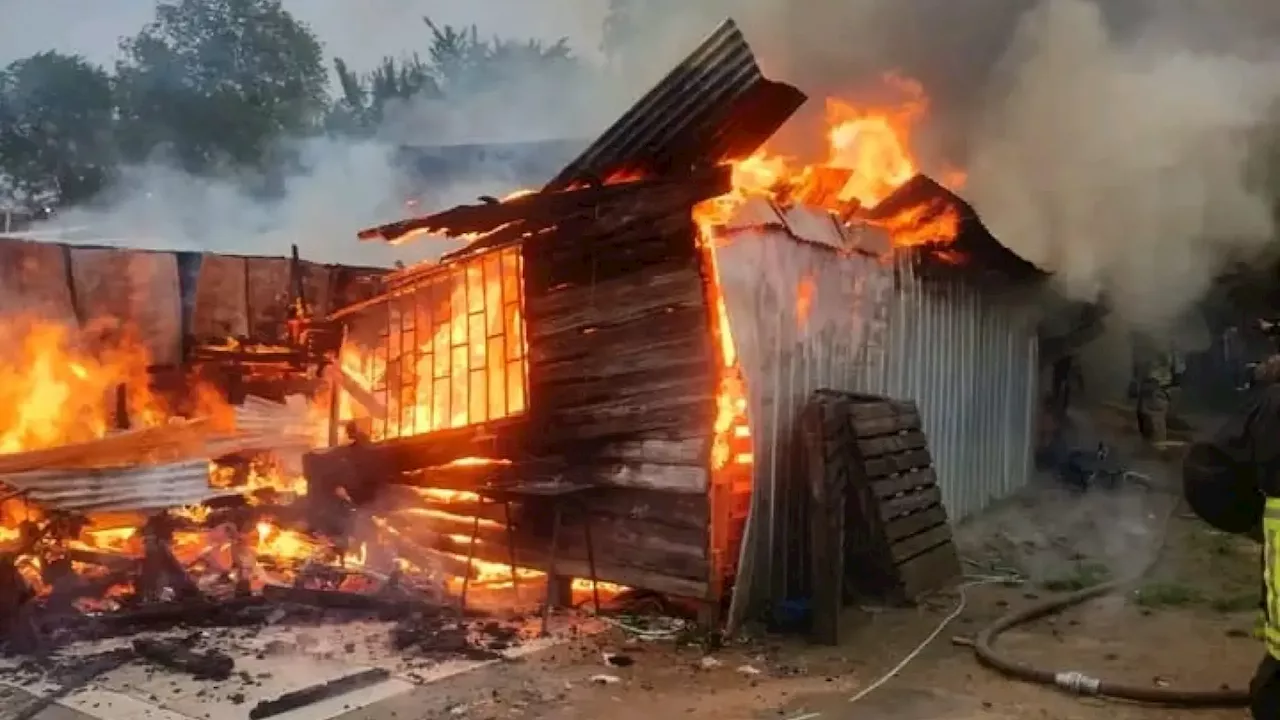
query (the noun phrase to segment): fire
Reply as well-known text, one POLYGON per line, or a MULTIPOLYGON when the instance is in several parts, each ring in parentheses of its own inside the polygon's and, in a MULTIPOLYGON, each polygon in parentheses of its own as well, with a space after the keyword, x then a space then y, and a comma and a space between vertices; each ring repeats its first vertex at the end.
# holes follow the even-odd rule
MULTIPOLYGON (((716 228, 727 223, 736 209, 752 196, 783 204, 801 202, 827 209, 845 217, 860 210, 874 209, 922 170, 913 148, 913 132, 928 108, 927 98, 918 82, 896 76, 887 76, 884 85, 901 99, 893 105, 869 107, 838 99, 827 100, 824 135, 826 142, 826 155, 819 163, 799 163, 795 158, 764 150, 732 163, 731 192, 700 204, 694 211, 705 242, 714 242, 716 228)), ((887 217, 877 217, 876 223, 885 228, 896 247, 930 244, 943 246, 955 238, 959 221, 955 209, 938 203, 912 205, 887 217)), ((941 167, 935 175, 945 187, 956 189, 964 183, 964 173, 941 167)))
POLYGON ((11 453, 91 440, 104 436, 113 422, 108 409, 117 406, 112 396, 122 384, 127 392, 126 405, 134 424, 153 424, 161 418, 150 395, 145 374, 149 358, 144 348, 113 332, 118 329, 103 324, 74 334, 65 324, 33 316, 8 317, 0 331, 0 453, 11 453))
POLYGON ((527 377, 523 308, 522 261, 519 248, 504 248, 442 265, 394 290, 386 300, 391 324, 399 329, 385 338, 348 338, 340 354, 344 391, 340 395, 339 417, 343 420, 373 418, 369 436, 375 440, 403 437, 491 422, 525 412, 527 377))
MULTIPOLYGON (((725 228, 748 200, 758 198, 780 206, 801 203, 828 210, 845 221, 857 217, 885 228, 894 247, 927 245, 946 262, 960 262, 959 253, 946 248, 959 232, 957 209, 941 202, 910 203, 890 213, 880 206, 922 170, 913 148, 913 131, 929 106, 920 84, 895 76, 886 78, 886 87, 901 99, 889 106, 867 106, 836 99, 828 100, 825 117, 826 156, 818 163, 804 164, 791 157, 763 150, 731 164, 731 191, 701 203, 692 211, 708 270, 707 294, 721 367, 710 457, 713 512, 712 549, 722 570, 732 567, 733 529, 727 518, 732 497, 750 490, 750 467, 754 460, 746 387, 719 279, 720 275, 716 249, 725 228)), ((803 329, 809 322, 817 289, 812 278, 805 276, 795 291, 795 327, 803 329)), ((964 174, 944 169, 939 174, 944 185, 954 189, 964 182, 964 174)))
MULTIPOLYGON (((912 131, 929 105, 919 84, 896 76, 886 78, 886 85, 903 99, 889 107, 863 107, 836 98, 828 101, 826 111, 827 157, 818 163, 803 166, 790 157, 763 150, 731 164, 731 191, 701 203, 693 211, 711 274, 708 298, 714 309, 712 326, 718 342, 722 368, 711 466, 718 471, 735 461, 750 463, 750 453, 733 449, 751 436, 746 419, 745 390, 724 298, 720 295, 715 247, 721 231, 741 205, 753 197, 777 203, 806 202, 845 215, 852 209, 873 209, 921 171, 912 149, 912 131)), ((888 231, 895 247, 929 244, 944 245, 956 237, 959 222, 954 209, 934 203, 916 204, 876 222, 888 231)), ((807 322, 816 289, 808 277, 796 290, 796 325, 802 328, 807 322)), ((951 183, 963 182, 963 176, 950 171, 944 178, 951 183)))

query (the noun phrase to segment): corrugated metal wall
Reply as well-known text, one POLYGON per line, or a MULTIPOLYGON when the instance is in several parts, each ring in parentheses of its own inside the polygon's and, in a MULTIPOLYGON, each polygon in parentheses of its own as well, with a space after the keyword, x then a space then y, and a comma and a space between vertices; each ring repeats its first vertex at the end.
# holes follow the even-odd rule
POLYGON ((968 517, 1026 484, 1032 463, 1038 379, 1038 357, 1034 321, 1026 310, 961 280, 923 279, 906 263, 901 263, 887 307, 888 322, 882 346, 868 345, 859 389, 918 402, 946 506, 953 521, 968 517))
POLYGON ((921 409, 946 505, 953 521, 969 516, 1026 484, 1030 474, 1038 368, 1034 317, 1014 303, 959 279, 921 278, 905 260, 893 268, 873 258, 835 254, 829 246, 844 244, 844 232, 821 214, 752 208, 750 226, 728 232, 717 254, 721 285, 748 390, 755 468, 752 496, 730 616, 731 625, 781 600, 804 572, 804 488, 794 474, 793 438, 799 409, 814 390, 828 388, 875 393, 916 400, 921 409))

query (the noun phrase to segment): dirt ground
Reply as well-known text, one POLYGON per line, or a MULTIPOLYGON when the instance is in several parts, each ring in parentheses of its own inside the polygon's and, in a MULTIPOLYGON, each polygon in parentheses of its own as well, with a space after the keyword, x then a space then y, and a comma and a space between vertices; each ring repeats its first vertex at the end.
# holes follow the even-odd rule
POLYGON ((1151 571, 1124 594, 1109 596, 1006 634, 997 646, 1021 661, 1055 671, 1078 670, 1094 677, 1146 686, 1209 689, 1246 686, 1262 648, 1249 634, 1256 616, 1259 587, 1258 548, 1250 541, 1216 533, 1181 509, 1169 466, 1155 460, 1129 463, 1152 477, 1151 486, 1075 494, 1046 479, 959 528, 956 537, 969 572, 989 576, 1017 573, 1025 579, 1019 586, 979 585, 929 598, 911 610, 850 610, 848 637, 836 648, 814 648, 795 638, 758 638, 735 643, 709 657, 698 647, 639 641, 619 631, 584 638, 518 661, 491 666, 352 713, 352 717, 596 719, 625 720, 682 717, 734 720, 753 718, 878 718, 890 720, 1054 718, 1064 720, 1143 720, 1161 718, 1244 718, 1245 710, 1191 710, 1143 706, 1070 696, 1060 691, 1010 680, 977 664, 963 640, 1008 611, 1047 596, 1134 573, 1154 562, 1151 571), (963 599, 965 609, 895 675, 854 703, 850 699, 884 676, 926 640, 963 599), (622 653, 634 662, 626 667, 606 667, 601 655, 605 651, 622 653))

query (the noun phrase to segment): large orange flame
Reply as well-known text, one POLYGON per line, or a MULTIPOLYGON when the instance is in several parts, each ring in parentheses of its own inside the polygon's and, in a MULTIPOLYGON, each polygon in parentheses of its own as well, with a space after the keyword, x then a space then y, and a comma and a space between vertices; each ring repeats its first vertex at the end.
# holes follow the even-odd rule
MULTIPOLYGON (((736 209, 750 197, 762 197, 781 204, 803 202, 848 216, 858 210, 874 208, 923 170, 914 148, 913 131, 927 111, 928 102, 919 83, 897 76, 886 77, 884 85, 901 99, 893 105, 868 107, 840 99, 827 100, 824 133, 827 154, 820 161, 808 163, 765 149, 732 164, 731 192, 703 203, 694 212, 705 238, 715 237, 715 227, 725 224, 736 209)), ((955 209, 928 203, 910 206, 886 218, 878 214, 876 222, 887 230, 895 246, 928 244, 943 245, 954 239, 959 224, 955 209)), ((933 177, 953 190, 963 184, 965 176, 952 168, 931 168, 933 177)))
MULTIPOLYGON (((719 579, 730 577, 743 520, 741 499, 749 498, 754 450, 748 416, 747 389, 723 296, 716 247, 732 217, 748 199, 761 198, 780 206, 802 203, 831 211, 843 219, 876 217, 874 223, 885 229, 894 247, 928 245, 954 259, 958 254, 937 248, 953 241, 960 225, 955 207, 933 201, 907 204, 890 214, 880 205, 922 171, 914 150, 912 131, 929 107, 920 84, 896 76, 886 78, 886 86, 901 99, 893 105, 870 107, 836 99, 828 100, 825 117, 826 156, 819 162, 804 164, 792 157, 763 150, 731 164, 731 191, 693 208, 708 271, 708 301, 712 308, 711 325, 717 340, 721 364, 710 464, 712 473, 712 509, 711 548, 719 579)), ((802 329, 807 325, 817 287, 806 275, 795 290, 795 324, 802 329)), ((944 185, 954 188, 964 181, 963 174, 940 168, 936 174, 944 185)))
POLYGON ((111 424, 108 408, 114 407, 110 396, 123 384, 128 394, 128 409, 135 423, 150 424, 159 421, 159 411, 149 392, 146 369, 149 359, 146 349, 115 329, 104 326, 73 332, 66 324, 38 317, 21 315, 7 318, 0 330, 0 453, 10 453, 102 438, 111 424))

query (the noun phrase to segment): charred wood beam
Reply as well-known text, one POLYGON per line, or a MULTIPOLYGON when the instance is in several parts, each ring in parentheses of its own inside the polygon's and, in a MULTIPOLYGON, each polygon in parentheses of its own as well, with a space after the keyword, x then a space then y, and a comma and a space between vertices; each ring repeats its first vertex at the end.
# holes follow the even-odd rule
POLYGON ((260 720, 303 707, 382 682, 390 677, 390 671, 380 668, 372 668, 306 688, 286 693, 274 699, 260 701, 249 712, 250 720, 260 720))
MULTIPOLYGON (((600 553, 596 558, 597 580, 688 598, 702 599, 708 596, 710 586, 705 579, 709 574, 709 568, 689 568, 680 573, 670 570, 659 570, 621 564, 613 557, 600 553)), ((587 579, 590 574, 589 564, 585 558, 576 554, 568 555, 563 551, 558 554, 556 561, 557 575, 587 579)), ((544 549, 521 547, 516 548, 517 567, 545 572, 549 564, 549 553, 544 549)), ((510 563, 506 545, 480 542, 475 546, 475 559, 500 564, 510 563)), ((466 544, 455 544, 450 549, 464 555, 467 551, 466 544)), ((564 535, 574 536, 576 532, 569 530, 564 535)))
POLYGON ((268 584, 262 588, 262 597, 269 602, 289 603, 322 609, 363 611, 396 617, 424 610, 424 603, 420 600, 387 597, 380 595, 354 592, 268 584))
MULTIPOLYGON (((429 468, 439 468, 463 458, 481 458, 512 459, 524 455, 523 440, 524 418, 510 418, 482 425, 446 430, 415 436, 399 438, 366 445, 359 449, 365 474, 376 476, 374 482, 385 482, 399 474, 429 468)), ((314 473, 333 473, 325 466, 343 462, 352 455, 351 445, 306 453, 303 459, 307 478, 315 477, 314 473)))
MULTIPOLYGON (((453 577, 475 577, 477 573, 475 567, 469 567, 467 562, 463 559, 432 547, 427 547, 390 526, 385 534, 387 539, 400 555, 404 559, 424 570, 437 570, 453 577)), ((423 534, 419 532, 419 539, 423 534)), ((434 535, 429 538, 434 540, 434 535)))
POLYGON ((669 177, 551 192, 527 194, 498 204, 487 203, 459 206, 443 212, 388 224, 360 231, 357 236, 362 240, 380 240, 391 242, 411 232, 427 232, 452 236, 489 232, 513 222, 521 222, 529 231, 555 224, 572 215, 593 211, 600 205, 648 192, 679 188, 695 201, 722 194, 729 189, 729 169, 718 167, 686 177, 669 177))
MULTIPOLYGON (((690 597, 689 587, 705 586, 709 572, 704 528, 675 529, 667 526, 594 516, 591 520, 598 579, 638 587, 690 597), (644 584, 657 580, 661 585, 644 584)), ((585 578, 589 576, 585 538, 581 524, 569 518, 561 530, 556 562, 557 574, 585 578)), ((395 518, 388 521, 404 535, 443 552, 466 558, 470 544, 470 532, 443 534, 423 528, 420 522, 395 518)), ((514 537, 516 566, 545 572, 550 562, 550 532, 534 533, 532 526, 520 525, 514 537)), ((485 562, 507 565, 512 561, 505 528, 481 525, 478 530, 474 557, 485 562)), ((497 579, 505 581, 506 576, 500 573, 497 579)))
POLYGON ((229 678, 234 667, 234 661, 230 656, 215 650, 202 652, 191 649, 189 641, 139 638, 132 641, 132 648, 139 657, 164 667, 191 675, 197 679, 225 680, 229 678))

